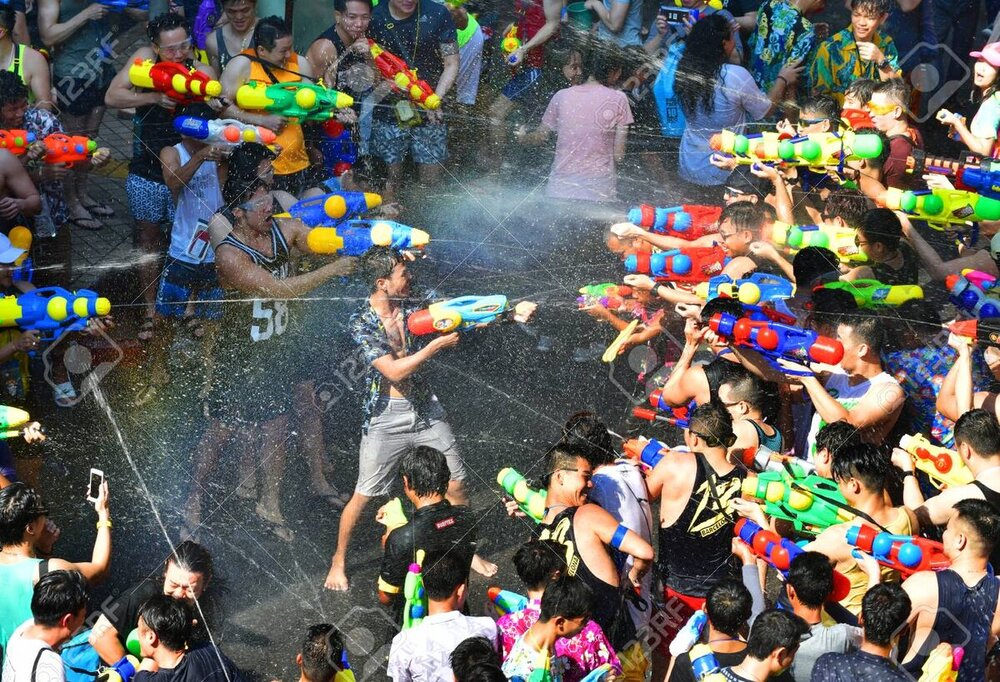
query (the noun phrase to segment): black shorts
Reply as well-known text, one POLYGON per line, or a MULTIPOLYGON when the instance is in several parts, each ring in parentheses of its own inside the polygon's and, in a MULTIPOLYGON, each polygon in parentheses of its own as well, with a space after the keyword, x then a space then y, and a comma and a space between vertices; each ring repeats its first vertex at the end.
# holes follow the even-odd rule
POLYGON ((105 94, 115 74, 113 69, 109 65, 105 65, 98 71, 76 77, 68 76, 54 80, 53 84, 56 91, 56 102, 61 112, 76 116, 84 116, 95 108, 104 106, 105 94))

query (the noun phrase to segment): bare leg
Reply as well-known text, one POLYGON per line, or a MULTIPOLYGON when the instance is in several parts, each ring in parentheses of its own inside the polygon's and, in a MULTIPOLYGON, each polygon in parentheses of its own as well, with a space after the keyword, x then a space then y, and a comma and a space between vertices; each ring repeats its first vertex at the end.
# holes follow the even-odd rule
POLYGON ((441 172, 441 166, 437 164, 418 164, 420 183, 426 187, 436 185, 440 182, 441 172))
MULTIPOLYGON (((95 221, 86 224, 93 225, 93 229, 100 229, 100 222, 85 208, 84 204, 92 205, 96 202, 88 196, 86 190, 89 173, 89 165, 81 164, 70 172, 64 183, 69 218, 86 221, 95 221)), ((84 135, 92 139, 96 138, 106 107, 100 106, 81 116, 66 114, 62 116, 65 129, 79 135, 84 135)))
POLYGON ((325 588, 338 591, 345 591, 349 589, 349 584, 346 572, 346 559, 350 539, 354 529, 360 517, 371 498, 355 492, 345 507, 341 515, 338 532, 338 539, 337 548, 332 558, 331 566, 324 584, 325 588))
POLYGON ((323 472, 324 458, 324 440, 320 413, 313 401, 315 390, 315 382, 311 380, 296 384, 294 404, 296 420, 298 424, 299 442, 306 455, 310 474, 312 489, 319 496, 328 498, 332 505, 339 508, 343 506, 343 501, 337 504, 338 492, 326 479, 323 472))
POLYGON ((154 314, 156 295, 160 270, 159 256, 161 248, 162 234, 159 224, 145 221, 136 221, 136 244, 144 257, 139 266, 140 278, 140 284, 143 288, 143 297, 146 307, 146 316, 151 318, 154 314), (156 257, 150 258, 151 255, 156 257))
POLYGON ((258 515, 275 525, 284 526, 285 522, 281 512, 280 483, 284 472, 286 455, 286 434, 288 426, 288 415, 282 415, 264 424, 262 428, 263 432, 263 446, 261 450, 264 460, 268 462, 266 469, 271 474, 263 476, 261 492, 261 498, 256 509, 258 515))
POLYGON ((215 467, 220 451, 233 436, 234 432, 217 420, 211 419, 207 430, 200 442, 194 458, 195 468, 189 495, 185 508, 185 521, 186 533, 190 535, 196 531, 201 524, 202 492, 208 479, 215 467))

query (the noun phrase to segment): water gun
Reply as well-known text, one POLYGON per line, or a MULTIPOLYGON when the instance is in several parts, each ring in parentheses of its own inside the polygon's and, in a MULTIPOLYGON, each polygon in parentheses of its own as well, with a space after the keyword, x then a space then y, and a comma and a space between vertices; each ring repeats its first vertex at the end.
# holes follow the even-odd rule
POLYGON ((431 240, 426 232, 394 221, 384 220, 351 220, 334 227, 316 227, 311 229, 307 236, 308 247, 314 252, 320 254, 334 254, 344 256, 361 256, 374 246, 388 246, 394 249, 421 249, 431 240))
POLYGON ((399 497, 395 497, 383 506, 381 510, 383 514, 376 520, 387 528, 387 532, 391 531, 406 525, 408 521, 402 506, 402 502, 399 497))
POLYGON ((933 229, 944 230, 950 225, 964 225, 969 222, 993 221, 1000 220, 1000 200, 991 198, 972 192, 963 190, 938 188, 913 191, 903 191, 897 188, 889 188, 884 196, 883 202, 887 208, 901 211, 918 219, 926 221, 933 229))
POLYGON ((778 163, 816 167, 836 166, 848 160, 870 159, 879 157, 882 153, 882 141, 878 135, 869 133, 856 133, 849 131, 842 133, 814 133, 793 137, 767 132, 754 135, 740 135, 728 130, 724 130, 710 138, 710 149, 736 157, 741 164, 751 164, 759 162, 778 163))
MULTIPOLYGON (((734 529, 734 535, 752 550, 755 555, 774 567, 786 580, 791 562, 805 551, 797 544, 788 539, 782 537, 773 531, 763 528, 750 519, 742 518, 737 523, 734 529)), ((851 587, 849 579, 840 572, 835 570, 833 576, 833 589, 829 598, 835 601, 840 601, 847 597, 851 587)))
POLYGON ((738 299, 741 303, 756 304, 761 302, 770 303, 790 298, 795 294, 795 284, 779 276, 757 272, 744 279, 736 279, 724 274, 714 277, 707 282, 699 283, 694 290, 695 294, 705 300, 709 300, 722 296, 738 299))
POLYGON ((48 164, 64 164, 71 165, 88 159, 97 149, 97 142, 84 136, 69 136, 62 133, 52 133, 43 140, 46 148, 46 153, 43 161, 48 164))
POLYGON ((853 130, 857 130, 867 128, 873 128, 874 126, 870 113, 862 109, 854 109, 844 108, 841 112, 841 118, 847 126, 853 130))
POLYGON ((268 84, 256 81, 252 81, 239 87, 236 94, 236 105, 245 110, 264 110, 280 116, 297 119, 301 121, 326 121, 334 116, 334 110, 352 106, 354 102, 353 97, 317 84, 297 82, 268 84))
POLYGON ((586 285, 578 290, 581 295, 577 299, 578 306, 587 307, 593 305, 599 305, 614 310, 619 310, 624 306, 626 298, 632 295, 633 291, 631 287, 612 283, 586 285))
POLYGON ((899 447, 910 454, 916 468, 925 473, 932 484, 939 489, 970 484, 974 481, 974 475, 956 451, 944 447, 933 445, 921 434, 902 436, 899 447))
POLYGON ((398 90, 407 94, 411 100, 425 109, 432 110, 438 109, 441 105, 441 99, 430 86, 427 82, 418 78, 415 69, 410 68, 404 60, 386 50, 373 40, 369 39, 370 52, 376 66, 385 78, 393 83, 398 90))
POLYGON ((689 655, 691 662, 694 679, 698 682, 713 682, 717 679, 722 680, 726 679, 723 675, 719 674, 720 666, 713 652, 708 644, 698 643, 691 648, 689 655))
POLYGON ((746 477, 742 484, 742 493, 745 497, 762 503, 764 512, 769 516, 791 522, 798 533, 814 535, 833 525, 850 521, 855 516, 842 507, 847 503, 835 483, 828 479, 813 475, 795 480, 783 472, 766 471, 746 477))
POLYGON ((346 646, 342 652, 339 667, 333 679, 333 682, 356 682, 355 676, 350 666, 346 646))
POLYGON ((690 413, 693 409, 694 405, 693 401, 687 405, 676 407, 668 404, 663 398, 661 389, 656 389, 650 393, 648 400, 652 409, 637 407, 633 409, 633 416, 648 421, 662 421, 683 428, 688 428, 690 413))
POLYGON ((737 318, 726 313, 718 313, 711 318, 709 325, 712 330, 721 336, 729 339, 733 344, 754 349, 769 359, 772 365, 784 372, 790 373, 798 370, 790 370, 777 364, 777 360, 785 360, 801 364, 813 362, 835 365, 840 362, 844 354, 843 344, 838 340, 822 336, 812 330, 808 330, 772 321, 759 321, 746 318, 737 318))
POLYGON ((419 336, 435 333, 448 333, 452 331, 466 331, 478 326, 491 323, 508 310, 507 296, 499 295, 476 296, 470 295, 431 304, 426 308, 410 314, 407 320, 407 327, 412 334, 419 336))
POLYGON ((22 409, 9 406, 0 405, 0 429, 8 430, 15 429, 26 424, 31 421, 29 413, 22 409))
POLYGON ((640 251, 635 254, 626 256, 624 263, 627 273, 647 274, 659 281, 670 281, 682 283, 693 283, 704 282, 721 273, 725 265, 730 259, 722 248, 716 245, 711 247, 694 247, 682 249, 676 249, 655 253, 648 251, 640 251))
POLYGON ((513 592, 501 589, 499 586, 490 586, 487 592, 489 598, 493 603, 499 616, 521 611, 525 609, 529 602, 527 597, 513 592))
POLYGON ((320 141, 320 149, 323 155, 324 165, 335 177, 340 177, 356 163, 358 156, 358 148, 353 139, 350 130, 335 119, 330 119, 322 125, 325 135, 320 141))
POLYGON ((547 647, 543 647, 538 653, 532 669, 526 681, 524 682, 553 682, 553 676, 551 670, 551 653, 547 647))
POLYGON ((501 43, 501 48, 504 54, 505 59, 509 60, 511 55, 522 46, 522 42, 518 35, 518 28, 516 22, 507 30, 501 43))
POLYGON ((212 79, 204 73, 175 62, 159 62, 155 63, 151 60, 136 59, 129 68, 130 83, 135 87, 158 91, 182 105, 203 101, 208 98, 219 97, 222 93, 221 82, 212 79))
POLYGON ((96 677, 96 682, 130 682, 139 668, 139 660, 134 656, 129 654, 124 656, 117 662, 111 666, 103 668, 96 677))
POLYGON ((691 650, 694 645, 700 640, 701 634, 708 622, 708 618, 705 611, 699 609, 692 615, 670 643, 669 648, 669 652, 672 657, 676 657, 691 650))
POLYGON ((722 211, 721 207, 697 205, 684 205, 662 208, 644 204, 627 212, 627 221, 652 232, 689 240, 695 240, 706 234, 718 231, 716 226, 722 211))
POLYGON ((921 670, 922 674, 917 682, 957 682, 961 663, 964 657, 964 647, 954 647, 946 642, 940 642, 931 652, 921 670))
POLYGON ((760 472, 769 471, 784 472, 794 479, 799 479, 816 474, 815 465, 807 460, 780 454, 765 446, 760 445, 756 448, 746 448, 743 453, 741 459, 744 465, 749 469, 760 472))
POLYGON ((855 264, 865 263, 869 260, 855 243, 857 230, 850 228, 825 224, 817 225, 792 225, 776 220, 770 236, 771 241, 777 245, 786 247, 793 253, 810 246, 826 248, 834 252, 842 263, 855 264))
POLYGON ((822 289, 846 291, 852 295, 859 308, 871 308, 881 306, 898 306, 910 300, 923 299, 923 289, 917 285, 886 285, 874 279, 859 279, 852 281, 834 281, 815 287, 814 292, 822 289))
POLYGON ((1000 331, 980 327, 979 320, 973 319, 971 320, 953 321, 948 327, 950 332, 958 336, 966 338, 971 342, 1000 347, 1000 331))
POLYGON ((612 670, 611 664, 601 664, 601 665, 592 670, 584 677, 579 682, 605 682, 605 681, 612 670))
POLYGON ((112 306, 107 298, 99 297, 96 292, 83 289, 73 292, 55 286, 40 288, 14 296, 6 296, 0 299, 0 327, 18 327, 22 329, 40 331, 42 339, 49 340, 67 331, 81 331, 85 329, 89 318, 108 315, 112 306))
POLYGON ((949 300, 959 309, 974 315, 980 319, 995 318, 1000 317, 1000 299, 993 291, 995 280, 988 274, 967 269, 960 275, 952 273, 947 276, 945 280, 946 287, 949 292, 949 300))
POLYGON ((382 204, 382 196, 372 193, 350 192, 335 192, 300 200, 290 207, 288 214, 311 227, 330 225, 332 221, 339 221, 359 215, 382 204))
POLYGON ((144 11, 149 11, 149 4, 148 0, 96 0, 97 4, 107 7, 117 13, 122 13, 126 8, 136 9, 144 11))
POLYGON ((647 469, 652 469, 656 467, 663 458, 662 451, 670 449, 663 443, 654 439, 645 440, 640 438, 626 440, 623 445, 623 452, 626 458, 630 459, 647 469))
POLYGON ((941 543, 917 536, 899 535, 878 531, 865 523, 847 528, 846 539, 849 544, 871 555, 882 565, 898 571, 905 577, 913 573, 926 570, 942 570, 950 567, 950 561, 945 554, 941 543))
POLYGON ((992 199, 1000 199, 1000 161, 993 159, 978 159, 974 157, 964 160, 958 160, 926 155, 915 150, 914 156, 908 156, 906 161, 908 170, 916 174, 930 173, 946 175, 954 178, 956 188, 979 193, 992 199))
POLYGON ((0 130, 0 149, 4 149, 17 156, 24 154, 30 145, 36 141, 36 135, 25 130, 0 130))
POLYGON ((498 473, 497 482, 518 504, 519 508, 529 517, 539 523, 545 518, 547 493, 545 491, 532 489, 525 478, 513 468, 508 467, 503 469, 498 473))
POLYGON ((34 274, 32 260, 30 256, 30 250, 33 240, 32 232, 26 226, 15 226, 9 231, 8 238, 12 246, 23 249, 25 252, 16 259, 13 264, 16 268, 10 273, 13 281, 31 282, 34 274))
POLYGON ((422 570, 421 566, 424 558, 424 550, 416 550, 416 562, 410 564, 404 583, 403 593, 405 598, 403 628, 405 630, 419 624, 427 613, 427 598, 423 583, 422 570))
POLYGON ((192 116, 179 116, 174 119, 174 129, 181 135, 193 138, 208 144, 213 144, 234 146, 244 142, 252 142, 267 145, 273 144, 277 136, 273 131, 261 126, 256 126, 238 121, 234 119, 208 120, 192 116))

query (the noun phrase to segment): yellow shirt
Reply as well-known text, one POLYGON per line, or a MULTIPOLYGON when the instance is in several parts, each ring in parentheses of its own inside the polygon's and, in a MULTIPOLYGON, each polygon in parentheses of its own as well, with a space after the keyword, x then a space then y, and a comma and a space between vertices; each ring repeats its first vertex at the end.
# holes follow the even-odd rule
MULTIPOLYGON (((849 562, 843 562, 837 567, 848 579, 851 586, 847 597, 839 603, 856 616, 860 616, 863 598, 868 588, 868 577, 853 559, 849 562)), ((896 520, 886 524, 886 528, 891 534, 908 535, 913 535, 910 517, 905 508, 898 508, 896 520)), ((881 582, 899 582, 900 578, 898 571, 882 566, 881 571, 881 582)), ((862 520, 858 519, 851 525, 860 525, 862 520)))
MULTIPOLYGON (((273 166, 275 175, 289 175, 303 170, 309 166, 309 159, 306 151, 304 137, 301 125, 296 122, 288 122, 277 137, 274 143, 281 146, 282 152, 274 161, 273 166)), ((251 58, 251 67, 250 80, 266 83, 273 83, 272 79, 267 73, 260 62, 256 60, 256 54, 253 49, 247 49, 241 53, 251 58)), ((269 68, 279 82, 299 82, 303 80, 297 75, 281 68, 269 68)), ((299 71, 298 55, 293 53, 284 66, 291 71, 299 71)))

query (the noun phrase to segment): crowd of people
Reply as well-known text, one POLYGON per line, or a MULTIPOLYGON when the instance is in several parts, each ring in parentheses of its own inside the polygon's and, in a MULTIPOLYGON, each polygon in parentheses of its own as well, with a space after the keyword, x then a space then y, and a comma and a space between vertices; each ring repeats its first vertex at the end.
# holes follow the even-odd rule
MULTIPOLYGON (((307 457, 312 489, 340 511, 337 544, 323 585, 334 591, 358 590, 347 575, 352 536, 372 519, 370 501, 403 490, 373 515, 385 528, 377 599, 399 628, 377 674, 395 680, 570 682, 606 680, 979 680, 1000 678, 1000 586, 991 564, 1000 554, 1000 331, 991 331, 987 300, 1000 272, 1000 222, 982 218, 1000 180, 967 189, 965 171, 993 174, 1000 126, 1000 41, 979 46, 980 3, 969 0, 846 0, 847 26, 819 22, 823 0, 681 0, 664 4, 634 0, 516 0, 513 8, 410 0, 333 0, 333 24, 299 53, 285 18, 258 15, 255 0, 186 3, 164 12, 76 0, 0 4, 0 115, 5 132, 0 148, 0 240, 0 287, 10 297, 72 282, 72 232, 101 229, 116 209, 90 189, 89 176, 113 155, 102 146, 74 164, 52 163, 44 139, 57 132, 97 139, 107 107, 132 114, 134 140, 125 188, 137 248, 146 372, 136 409, 160 401, 171 381, 168 355, 179 334, 193 338, 206 360, 199 380, 205 430, 197 446, 182 530, 160 572, 92 611, 91 588, 113 577, 110 489, 106 480, 92 491, 97 533, 88 562, 58 558, 59 530, 38 490, 37 425, 25 429, 26 444, 0 445, 0 639, 3 682, 238 681, 247 676, 217 643, 213 556, 199 541, 207 484, 222 454, 251 473, 257 452, 267 452, 271 471, 284 472, 288 437, 295 430, 307 457), (422 369, 461 342, 459 331, 418 336, 411 318, 427 305, 413 294, 412 251, 395 242, 352 256, 319 253, 309 224, 291 215, 304 199, 380 194, 364 213, 387 220, 406 219, 410 186, 433 187, 470 155, 461 138, 476 138, 473 170, 496 174, 553 150, 545 194, 569 207, 616 203, 619 171, 629 163, 682 206, 664 211, 644 207, 606 230, 606 246, 628 269, 615 296, 585 295, 581 309, 619 334, 609 359, 649 346, 666 363, 642 370, 640 400, 652 399, 659 438, 623 440, 592 412, 575 412, 507 504, 509 532, 520 534, 511 562, 522 585, 489 592, 497 607, 478 617, 468 600, 471 571, 490 580, 499 568, 478 551, 479 524, 469 505, 468 468, 444 409, 422 369), (357 353, 363 409, 357 484, 345 499, 325 479, 324 422, 309 410, 317 369, 294 340, 302 323, 295 299, 349 274, 369 288, 347 325, 357 353), (241 88, 318 82, 353 98, 332 117, 340 151, 330 152, 331 127, 288 112, 250 108, 241 88), (131 70, 143 62, 181 64, 219 82, 219 95, 187 98, 136 82, 131 70), (274 133, 273 144, 211 140, 174 125, 177 116, 249 124, 274 133), (378 46, 403 59, 443 104, 395 87, 372 62, 378 46), (118 36, 138 22, 148 39, 130 55, 117 55, 118 36), (11 229, 31 225, 35 283, 22 272, 25 251, 11 229), (786 295, 743 301, 746 283, 788 284, 786 295), (822 161, 798 162, 794 145, 821 139, 822 161), (946 297, 960 279, 981 293, 970 307, 967 297, 946 297), (677 263, 715 256, 694 281, 677 263), (948 320, 981 317, 977 332, 948 320), (747 153, 725 139, 763 145, 747 153), (951 168, 925 158, 959 156, 951 168)), ((332 624, 309 626, 295 660, 306 682, 345 682, 364 675, 351 668, 352 642, 332 624)), ((36 331, 3 328, 0 369, 10 404, 25 406, 34 377, 28 355, 45 344, 36 331)), ((254 487, 256 515, 282 540, 294 540, 282 510, 282 475, 271 475, 254 487)), ((52 381, 56 405, 73 406, 80 388, 63 367, 52 381)), ((497 313, 503 322, 532 323, 537 305, 523 300, 497 313)), ((88 331, 106 334, 111 324, 94 319, 88 331)))

